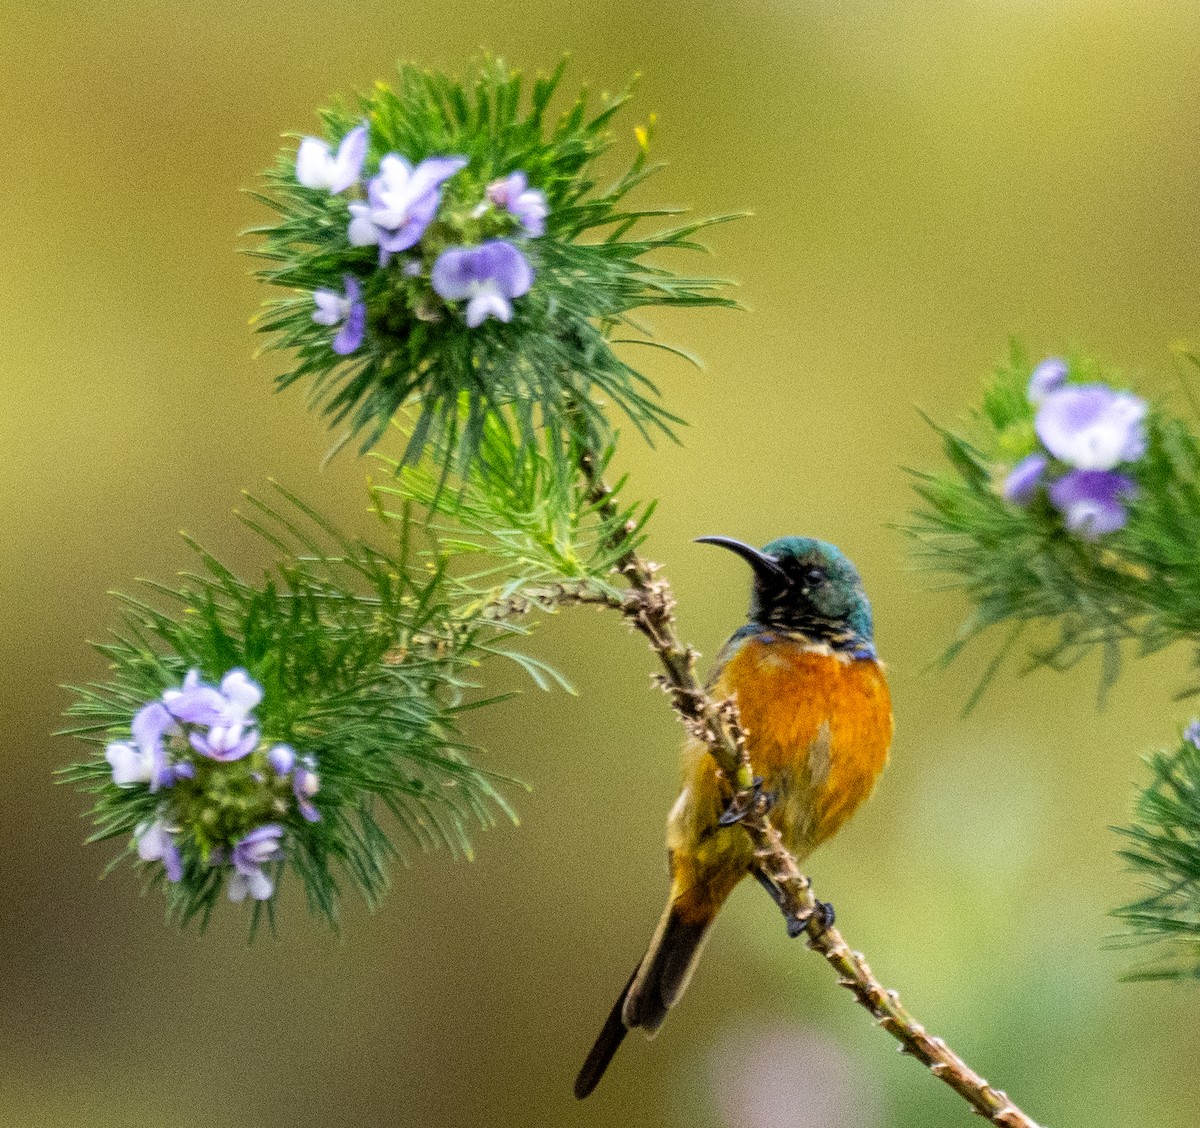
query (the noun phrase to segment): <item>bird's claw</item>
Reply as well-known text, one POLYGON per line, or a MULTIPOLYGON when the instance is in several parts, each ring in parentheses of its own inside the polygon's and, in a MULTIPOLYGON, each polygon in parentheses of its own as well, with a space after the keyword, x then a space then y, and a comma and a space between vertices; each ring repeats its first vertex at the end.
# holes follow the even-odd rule
POLYGON ((786 919, 786 925, 789 937, 794 939, 809 931, 810 923, 815 923, 815 930, 810 933, 813 940, 818 939, 833 926, 836 914, 833 905, 816 899, 814 911, 809 915, 802 917, 788 915, 786 919))
POLYGON ((718 820, 720 826, 727 827, 742 821, 753 811, 757 809, 764 812, 769 811, 775 800, 774 794, 763 790, 763 776, 754 776, 751 788, 737 792, 730 801, 718 820))

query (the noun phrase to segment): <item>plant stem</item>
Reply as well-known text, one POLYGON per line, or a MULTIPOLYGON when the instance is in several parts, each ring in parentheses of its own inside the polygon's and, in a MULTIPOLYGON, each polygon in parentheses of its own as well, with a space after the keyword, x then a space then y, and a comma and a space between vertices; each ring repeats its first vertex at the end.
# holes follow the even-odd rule
MULTIPOLYGON (((629 582, 632 593, 622 611, 648 640, 665 671, 659 680, 688 731, 707 745, 725 779, 738 782, 730 797, 741 814, 740 825, 754 842, 757 867, 778 893, 777 903, 789 923, 802 922, 808 947, 822 955, 838 974, 838 980, 901 1046, 962 1097, 986 1120, 1006 1128, 1039 1128, 1033 1120, 971 1068, 942 1039, 930 1035, 901 1005, 897 991, 885 989, 875 978, 862 954, 851 949, 835 927, 822 927, 822 914, 807 879, 768 817, 768 802, 751 787, 753 774, 733 701, 713 701, 696 675, 696 651, 681 642, 675 626, 673 594, 656 566, 630 549, 616 565, 629 582)), ((616 513, 610 489, 597 472, 595 458, 586 452, 579 461, 589 486, 589 500, 610 518, 616 513)))

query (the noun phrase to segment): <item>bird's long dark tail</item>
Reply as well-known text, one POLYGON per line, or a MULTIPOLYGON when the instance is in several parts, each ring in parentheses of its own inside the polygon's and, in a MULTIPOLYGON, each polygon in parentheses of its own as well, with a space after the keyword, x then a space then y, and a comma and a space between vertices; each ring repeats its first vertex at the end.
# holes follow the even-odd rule
POLYGON ((673 899, 664 912, 648 951, 615 1003, 575 1082, 574 1092, 578 1099, 583 1099, 594 1090, 629 1030, 640 1027, 650 1038, 657 1032, 671 1007, 676 1003, 688 984, 712 920, 711 916, 698 921, 684 918, 673 899))
POLYGON ((575 1081, 574 1091, 576 1098, 581 1100, 587 1097, 596 1087, 629 1030, 623 1019, 623 1009, 630 990, 636 978, 638 969, 636 969, 617 999, 597 1039, 589 1053, 575 1081))

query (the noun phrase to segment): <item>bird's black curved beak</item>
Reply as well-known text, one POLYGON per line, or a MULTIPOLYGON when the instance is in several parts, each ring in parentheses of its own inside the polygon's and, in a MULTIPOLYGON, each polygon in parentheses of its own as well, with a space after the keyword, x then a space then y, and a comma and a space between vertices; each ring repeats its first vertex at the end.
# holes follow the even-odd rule
POLYGON ((695 543, 714 544, 728 549, 743 558, 751 566, 759 580, 780 582, 786 579, 786 574, 777 561, 751 546, 732 538, 721 536, 703 536, 695 539, 695 543))

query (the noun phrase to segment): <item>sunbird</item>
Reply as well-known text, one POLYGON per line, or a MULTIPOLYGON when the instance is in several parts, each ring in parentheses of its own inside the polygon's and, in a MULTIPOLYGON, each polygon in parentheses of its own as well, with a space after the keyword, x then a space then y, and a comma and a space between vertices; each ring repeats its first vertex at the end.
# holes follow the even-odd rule
MULTIPOLYGON (((789 535, 772 541, 759 550, 729 537, 707 536, 697 540, 727 548, 745 560, 754 572, 748 621, 733 633, 720 652, 708 686, 714 699, 735 701, 751 764, 772 804, 769 815, 790 852, 800 861, 836 832, 871 792, 888 758, 893 731, 890 693, 874 646, 871 608, 856 568, 836 546, 816 539, 789 535)), ((753 873, 772 892, 770 880, 756 873, 750 838, 741 828, 723 823, 729 792, 705 743, 691 737, 682 752, 682 790, 668 817, 667 850, 672 890, 648 950, 618 998, 575 1082, 575 1095, 581 1099, 592 1093, 629 1030, 637 1028, 652 1038, 689 983, 708 931, 726 898, 744 877, 753 873)), ((828 924, 833 910, 823 905, 828 924)))

